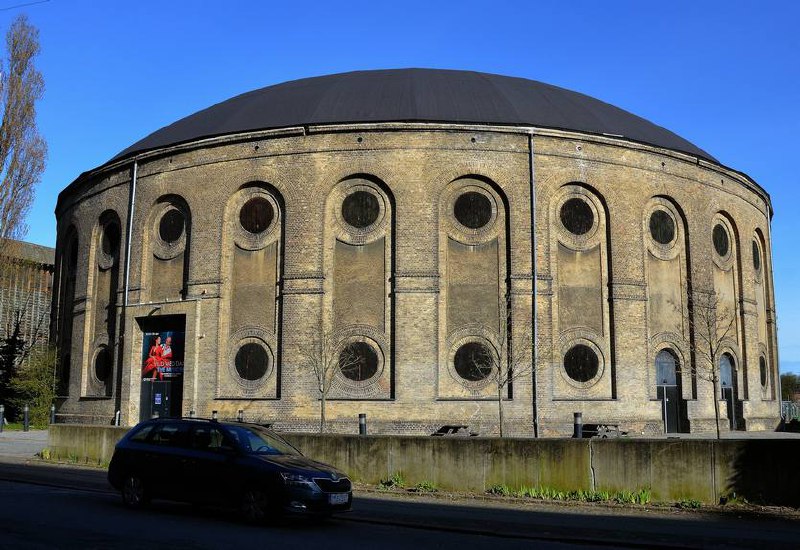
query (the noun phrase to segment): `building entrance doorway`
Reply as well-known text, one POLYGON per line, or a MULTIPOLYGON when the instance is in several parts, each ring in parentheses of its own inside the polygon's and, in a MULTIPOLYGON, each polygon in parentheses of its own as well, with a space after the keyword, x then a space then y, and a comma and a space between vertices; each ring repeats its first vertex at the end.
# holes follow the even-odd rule
POLYGON ((727 416, 729 423, 729 429, 733 431, 743 429, 743 408, 742 403, 738 398, 738 384, 735 364, 733 358, 730 354, 726 353, 721 356, 719 363, 720 379, 721 397, 726 403, 727 407, 727 416))
POLYGON ((185 341, 185 315, 166 315, 164 316, 151 316, 137 319, 142 335, 141 362, 139 366, 139 377, 141 381, 140 420, 151 418, 157 415, 161 417, 181 417, 182 407, 185 341))
POLYGON ((681 393, 680 380, 678 373, 678 361, 676 355, 668 349, 664 349, 657 354, 655 363, 656 371, 656 379, 657 399, 661 401, 662 417, 665 433, 678 433, 683 431, 685 409, 681 393))

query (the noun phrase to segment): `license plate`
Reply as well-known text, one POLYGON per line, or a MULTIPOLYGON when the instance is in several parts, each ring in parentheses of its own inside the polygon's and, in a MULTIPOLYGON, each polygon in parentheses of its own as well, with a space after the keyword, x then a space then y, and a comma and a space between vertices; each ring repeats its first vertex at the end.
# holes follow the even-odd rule
POLYGON ((346 504, 348 501, 348 493, 338 493, 334 494, 329 494, 329 503, 332 505, 337 505, 346 504))

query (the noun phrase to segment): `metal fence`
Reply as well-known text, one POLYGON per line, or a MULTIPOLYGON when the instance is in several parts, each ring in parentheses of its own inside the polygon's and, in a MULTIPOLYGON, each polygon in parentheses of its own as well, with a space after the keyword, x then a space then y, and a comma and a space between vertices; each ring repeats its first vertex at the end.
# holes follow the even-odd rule
POLYGON ((794 419, 800 420, 800 403, 796 402, 788 401, 783 401, 781 404, 781 415, 784 420, 788 422, 794 419))

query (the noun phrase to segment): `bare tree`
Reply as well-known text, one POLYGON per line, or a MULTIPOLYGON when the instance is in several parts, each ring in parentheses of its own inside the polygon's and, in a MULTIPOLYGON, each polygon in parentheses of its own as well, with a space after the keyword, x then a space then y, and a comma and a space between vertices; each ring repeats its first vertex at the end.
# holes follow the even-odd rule
POLYGON ((720 363, 725 345, 730 339, 735 328, 736 318, 736 312, 722 303, 717 293, 713 291, 697 291, 690 302, 691 312, 681 309, 684 320, 689 329, 689 335, 684 336, 684 343, 694 356, 694 364, 692 368, 692 373, 696 378, 712 384, 716 432, 717 439, 720 439, 720 363))
POLYGON ((516 381, 532 375, 536 369, 534 358, 534 352, 541 357, 546 356, 532 333, 532 322, 525 322, 523 326, 517 326, 512 333, 512 295, 508 294, 499 312, 499 334, 497 350, 484 345, 473 346, 465 351, 469 363, 476 379, 488 380, 492 387, 497 401, 499 428, 500 437, 504 437, 504 420, 503 399, 516 381))
POLYGON ((326 426, 326 402, 328 395, 333 387, 337 374, 341 372, 359 368, 362 359, 353 350, 351 346, 342 346, 341 341, 333 331, 321 332, 315 347, 301 350, 300 353, 302 366, 314 375, 320 400, 320 422, 319 427, 320 433, 324 433, 326 426))
POLYGON ((2 112, 2 122, 0 126, 0 248, 4 238, 20 238, 28 231, 24 219, 33 200, 35 185, 39 182, 44 169, 47 150, 46 144, 37 129, 35 104, 43 95, 44 83, 41 73, 35 68, 34 61, 39 52, 38 30, 29 23, 24 15, 17 18, 9 29, 6 36, 7 60, 0 62, 0 108, 2 112))

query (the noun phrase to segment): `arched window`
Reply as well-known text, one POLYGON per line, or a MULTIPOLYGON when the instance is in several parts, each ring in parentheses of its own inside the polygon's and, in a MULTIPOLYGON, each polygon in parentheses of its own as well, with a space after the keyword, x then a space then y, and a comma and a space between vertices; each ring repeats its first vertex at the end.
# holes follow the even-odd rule
POLYGON ((677 358, 673 352, 667 349, 662 349, 657 355, 655 360, 656 376, 656 385, 667 386, 673 386, 677 385, 677 380, 678 362, 677 358))
POLYGON ((730 354, 726 353, 720 357, 719 366, 720 386, 723 390, 727 388, 733 388, 734 384, 735 366, 734 361, 730 354))

